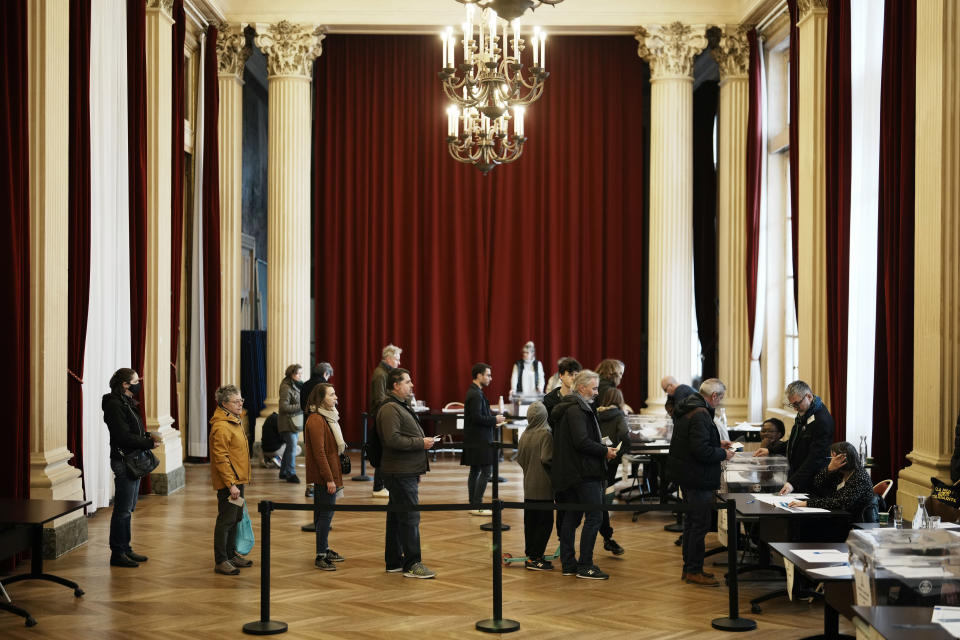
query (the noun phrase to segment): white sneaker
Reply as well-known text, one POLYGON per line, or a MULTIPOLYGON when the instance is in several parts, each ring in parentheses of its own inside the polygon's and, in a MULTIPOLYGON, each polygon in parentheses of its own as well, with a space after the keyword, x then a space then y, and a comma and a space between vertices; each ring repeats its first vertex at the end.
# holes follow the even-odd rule
POLYGON ((381 498, 389 498, 389 491, 385 488, 378 491, 372 491, 372 497, 381 498))
POLYGON ((478 509, 476 510, 472 510, 468 512, 470 515, 477 516, 492 516, 492 511, 484 509, 478 509))

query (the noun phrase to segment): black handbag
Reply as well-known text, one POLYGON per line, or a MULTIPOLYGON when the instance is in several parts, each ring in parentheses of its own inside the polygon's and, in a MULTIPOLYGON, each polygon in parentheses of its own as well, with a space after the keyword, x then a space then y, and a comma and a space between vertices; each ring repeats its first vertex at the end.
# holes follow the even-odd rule
POLYGON ((149 450, 137 450, 131 453, 123 454, 123 461, 130 475, 134 478, 141 478, 151 473, 159 464, 158 458, 149 450))
POLYGON ((344 453, 339 454, 341 472, 343 476, 351 473, 352 465, 350 457, 344 453))

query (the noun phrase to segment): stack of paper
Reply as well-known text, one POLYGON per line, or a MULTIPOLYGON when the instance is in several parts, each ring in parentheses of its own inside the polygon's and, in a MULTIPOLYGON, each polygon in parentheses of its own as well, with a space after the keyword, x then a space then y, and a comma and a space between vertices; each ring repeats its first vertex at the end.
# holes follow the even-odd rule
POLYGON ((960 637, 960 607, 936 606, 933 612, 931 622, 938 624, 951 635, 956 638, 960 637))

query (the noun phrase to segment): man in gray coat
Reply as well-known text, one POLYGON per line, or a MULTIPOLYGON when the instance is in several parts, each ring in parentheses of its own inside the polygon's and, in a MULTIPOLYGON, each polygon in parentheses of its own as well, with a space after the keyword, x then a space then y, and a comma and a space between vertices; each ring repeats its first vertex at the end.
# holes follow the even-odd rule
MULTIPOLYGON (((385 485, 389 492, 389 505, 419 505, 418 488, 421 475, 430 470, 426 452, 435 442, 434 438, 425 436, 417 416, 409 405, 413 392, 413 385, 408 369, 394 368, 387 373, 387 394, 377 413, 376 426, 383 451, 380 467, 385 485)), ((404 512, 387 512, 384 554, 387 572, 402 572, 405 577, 426 579, 435 577, 435 573, 422 564, 419 531, 420 516, 418 511, 404 512)))
MULTIPOLYGON (((387 383, 387 376, 391 370, 400 366, 400 358, 402 349, 392 344, 388 344, 383 348, 381 361, 371 374, 369 402, 369 410, 368 414, 371 420, 375 421, 379 407, 386 398, 388 390, 387 383)), ((384 485, 381 468, 375 468, 372 492, 372 497, 384 498, 388 497, 388 492, 384 485)))

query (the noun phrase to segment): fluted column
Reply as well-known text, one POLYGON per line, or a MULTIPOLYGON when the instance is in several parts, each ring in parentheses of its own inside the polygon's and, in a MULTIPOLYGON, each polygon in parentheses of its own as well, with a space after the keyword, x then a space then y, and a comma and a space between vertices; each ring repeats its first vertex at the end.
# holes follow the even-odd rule
POLYGON ((183 450, 179 431, 171 427, 169 359, 170 355, 171 255, 171 181, 172 107, 170 96, 172 77, 172 0, 147 0, 145 34, 146 38, 147 176, 147 323, 144 373, 144 397, 147 429, 158 434, 162 440, 154 451, 161 463, 151 476, 153 492, 168 495, 184 486, 183 450))
POLYGON ((726 29, 712 53, 720 68, 718 148, 718 267, 719 301, 719 376, 727 385, 725 403, 729 419, 746 420, 749 391, 750 343, 747 323, 746 266, 746 149, 749 108, 749 49, 746 28, 733 26, 726 29))
POLYGON ((221 370, 224 382, 240 384, 240 289, 242 198, 242 93, 244 65, 251 52, 244 34, 244 25, 223 25, 219 28, 217 43, 219 101, 218 126, 220 201, 221 275, 221 370))
POLYGON ((256 43, 267 57, 269 141, 268 154, 268 234, 267 395, 262 416, 277 410, 279 384, 286 366, 297 362, 309 370, 310 308, 310 278, 305 276, 304 270, 310 259, 311 78, 313 61, 321 54, 323 34, 315 25, 293 24, 283 21, 274 25, 258 25, 256 43))
POLYGON ((912 464, 899 473, 897 503, 907 506, 908 515, 914 513, 917 495, 930 495, 930 476, 949 481, 954 428, 960 408, 960 236, 960 162, 955 154, 960 142, 960 34, 960 8, 954 0, 919 0, 917 4, 916 58, 916 137, 915 180, 915 253, 913 427, 913 449, 907 456, 912 464))
POLYGON ((693 59, 707 44, 704 27, 676 23, 639 27, 636 35, 639 55, 650 63, 651 72, 650 222, 649 229, 649 249, 648 410, 662 412, 665 398, 659 384, 662 377, 669 374, 686 383, 692 378, 691 351, 693 294, 692 179, 692 82, 693 59))
POLYGON ((827 328, 826 277, 826 181, 825 130, 827 0, 800 0, 798 22, 800 46, 798 104, 799 109, 798 154, 799 171, 798 278, 799 374, 830 407, 829 354, 827 328))
MULTIPOLYGON (((67 152, 68 126, 69 18, 65 3, 49 0, 36 0, 28 3, 28 84, 30 251, 30 497, 36 499, 78 500, 84 497, 80 471, 68 462, 75 456, 67 447, 67 325, 68 277, 66 257, 68 253, 68 159, 67 152)), ((44 532, 45 543, 52 543, 51 555, 59 555, 87 540, 87 527, 81 511, 54 522, 44 532)))

